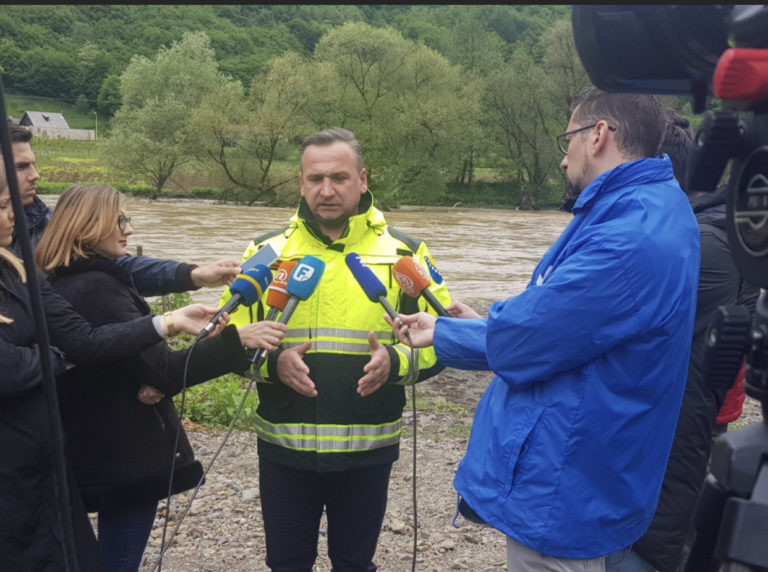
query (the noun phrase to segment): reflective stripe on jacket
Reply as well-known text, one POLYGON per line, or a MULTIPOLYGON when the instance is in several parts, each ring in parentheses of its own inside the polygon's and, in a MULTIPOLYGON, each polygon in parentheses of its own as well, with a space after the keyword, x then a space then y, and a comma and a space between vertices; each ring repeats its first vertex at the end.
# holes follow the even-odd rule
MULTIPOLYGON (((309 254, 325 261, 325 268, 317 288, 307 300, 299 302, 287 324, 288 330, 282 344, 282 350, 313 341, 304 358, 318 392, 317 398, 303 397, 279 381, 276 370, 277 352, 273 353, 261 369, 262 382, 257 384, 259 399, 257 430, 259 434, 259 453, 274 461, 305 469, 338 470, 394 461, 397 457, 403 407, 405 403, 404 386, 429 378, 441 370, 432 348, 413 350, 395 340, 391 328, 383 318, 384 310, 381 305, 370 301, 345 263, 345 256, 356 252, 387 288, 387 300, 399 312, 433 311, 422 299, 411 298, 401 291, 392 275, 392 265, 403 256, 414 256, 426 268, 425 258, 432 259, 426 244, 388 226, 381 212, 373 206, 372 198, 368 192, 361 201, 360 214, 351 217, 345 234, 333 243, 319 233, 304 201, 285 229, 253 240, 243 254, 243 261, 268 243, 282 253, 273 267, 288 259, 298 260, 309 254), (356 394, 357 382, 364 375, 363 368, 370 358, 369 331, 374 332, 378 341, 387 347, 391 361, 390 378, 377 392, 364 398, 356 394)), ((250 308, 241 308, 232 314, 232 322, 241 325, 263 319, 269 308, 263 300, 250 308)), ((451 304, 445 282, 431 286, 432 292, 443 305, 451 304)), ((220 306, 230 297, 227 289, 220 299, 220 306)))

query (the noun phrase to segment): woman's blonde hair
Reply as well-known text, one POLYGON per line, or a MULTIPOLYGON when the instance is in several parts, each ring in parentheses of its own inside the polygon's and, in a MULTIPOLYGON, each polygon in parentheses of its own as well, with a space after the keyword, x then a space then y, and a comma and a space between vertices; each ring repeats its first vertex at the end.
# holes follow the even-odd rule
POLYGON ((69 266, 74 259, 92 257, 94 246, 113 232, 116 227, 125 197, 115 188, 103 185, 72 185, 60 196, 48 225, 42 236, 35 253, 36 264, 44 272, 50 274, 58 267, 69 266))
MULTIPOLYGON (((0 247, 0 258, 5 260, 19 275, 23 283, 26 282, 26 272, 22 261, 6 248, 0 247)), ((4 169, 0 166, 0 195, 2 195, 9 191, 4 169)), ((2 314, 0 314, 0 324, 8 324, 13 323, 13 319, 2 314)))
MULTIPOLYGON (((19 275, 23 283, 26 282, 26 273, 22 261, 6 248, 0 247, 0 257, 9 263, 9 264, 19 275)), ((2 314, 0 314, 0 324, 9 324, 13 323, 13 319, 2 314)))

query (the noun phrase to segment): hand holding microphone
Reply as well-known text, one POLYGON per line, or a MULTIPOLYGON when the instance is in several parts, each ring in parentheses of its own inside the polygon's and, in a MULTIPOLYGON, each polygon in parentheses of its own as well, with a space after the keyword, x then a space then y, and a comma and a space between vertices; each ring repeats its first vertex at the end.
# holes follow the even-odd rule
POLYGON ((393 266, 392 271, 395 279, 402 290, 409 296, 416 298, 423 296, 430 306, 441 316, 447 317, 451 315, 436 298, 429 288, 431 281, 427 273, 421 265, 411 256, 403 256, 393 266))
POLYGON ((267 266, 260 264, 242 274, 238 275, 229 288, 231 297, 198 335, 196 341, 200 341, 206 337, 214 330, 218 323, 220 317, 225 313, 230 313, 241 305, 250 306, 260 299, 264 291, 272 280, 272 274, 267 266))

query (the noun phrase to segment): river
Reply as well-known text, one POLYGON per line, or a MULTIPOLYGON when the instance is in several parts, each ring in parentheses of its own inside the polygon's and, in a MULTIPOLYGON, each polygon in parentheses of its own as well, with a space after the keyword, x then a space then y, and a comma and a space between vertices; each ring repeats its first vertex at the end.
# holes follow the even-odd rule
MULTIPOLYGON (((435 207, 405 207, 385 212, 385 217, 390 225, 426 242, 453 298, 471 303, 482 313, 490 302, 518 294, 524 289, 539 258, 559 235, 571 219, 571 214, 557 211, 536 212, 501 209, 478 209, 435 207)), ((276 230, 285 225, 296 209, 220 204, 205 200, 164 199, 153 201, 128 197, 127 209, 135 233, 127 239, 129 251, 135 254, 137 246, 141 245, 144 255, 197 263, 205 263, 224 258, 239 259, 251 238, 276 230)), ((216 305, 222 289, 204 288, 192 293, 194 301, 216 305)), ((42 199, 53 207, 58 197, 54 195, 42 195, 42 199)))

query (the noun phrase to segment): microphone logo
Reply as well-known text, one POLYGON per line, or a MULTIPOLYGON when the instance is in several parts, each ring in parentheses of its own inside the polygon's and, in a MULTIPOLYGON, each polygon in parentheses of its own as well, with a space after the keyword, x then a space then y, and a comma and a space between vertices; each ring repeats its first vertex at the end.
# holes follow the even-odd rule
POLYGON ((397 282, 401 289, 411 296, 416 297, 416 287, 415 283, 411 277, 403 273, 395 271, 394 274, 397 282))
POLYGON ((315 268, 309 264, 303 263, 299 263, 294 270, 292 274, 292 279, 298 282, 306 282, 312 279, 312 278, 315 273, 315 268))
POLYGON ((443 278, 439 271, 438 271, 436 266, 431 258, 425 255, 423 258, 428 268, 433 281, 437 284, 441 284, 443 282, 443 278))
POLYGON ((275 282, 283 284, 287 283, 290 274, 286 267, 281 265, 276 272, 275 276, 274 281, 275 282))

